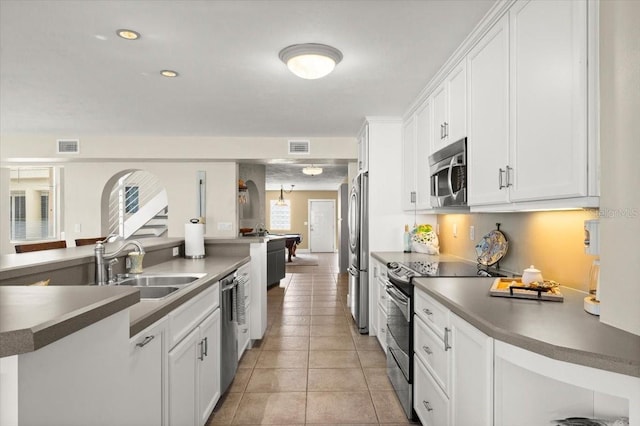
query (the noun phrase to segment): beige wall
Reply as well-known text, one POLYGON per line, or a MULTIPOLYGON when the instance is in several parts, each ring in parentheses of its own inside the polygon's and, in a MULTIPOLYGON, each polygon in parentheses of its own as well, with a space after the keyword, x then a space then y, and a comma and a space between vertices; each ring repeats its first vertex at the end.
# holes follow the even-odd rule
MULTIPOLYGON (((289 232, 302 234, 303 240, 298 249, 309 249, 308 230, 308 226, 304 223, 308 221, 308 201, 311 199, 321 199, 334 200, 336 203, 336 242, 335 246, 337 250, 339 245, 337 240, 338 196, 338 191, 295 191, 284 195, 284 198, 291 201, 291 229, 287 231, 274 230, 273 233, 285 233, 289 232)), ((266 226, 269 230, 270 216, 270 201, 279 199, 280 191, 266 191, 266 202, 265 206, 266 214, 266 226)))
POLYGON ((602 193, 601 200, 601 321, 636 334, 640 335, 640 283, 638 279, 638 269, 640 265, 640 191, 637 186, 640 181, 640 122, 639 117, 640 99, 640 1, 607 0, 600 3, 600 74, 601 120, 600 124, 602 193))
POLYGON ((595 257, 584 253, 584 220, 598 218, 594 211, 581 211, 574 211, 484 214, 438 215, 440 248, 442 253, 452 254, 466 259, 476 261, 475 246, 485 234, 496 228, 496 223, 501 223, 500 229, 509 240, 509 248, 506 256, 500 263, 500 267, 510 271, 522 273, 522 270, 532 264, 541 270, 545 279, 552 279, 564 285, 588 292, 588 276, 591 265, 595 257), (475 238, 471 241, 469 233, 469 226, 475 227, 475 238), (457 238, 453 237, 453 225, 457 225, 457 238))

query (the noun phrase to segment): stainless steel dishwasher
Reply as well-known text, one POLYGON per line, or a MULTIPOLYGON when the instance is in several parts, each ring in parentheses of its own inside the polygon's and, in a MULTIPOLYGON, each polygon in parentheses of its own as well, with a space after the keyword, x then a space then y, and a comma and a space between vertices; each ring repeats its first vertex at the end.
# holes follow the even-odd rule
POLYGON ((238 327, 236 307, 236 289, 238 285, 237 272, 234 272, 220 280, 221 296, 221 357, 220 374, 221 378, 220 387, 221 394, 226 392, 236 373, 238 364, 238 347, 237 343, 238 327))

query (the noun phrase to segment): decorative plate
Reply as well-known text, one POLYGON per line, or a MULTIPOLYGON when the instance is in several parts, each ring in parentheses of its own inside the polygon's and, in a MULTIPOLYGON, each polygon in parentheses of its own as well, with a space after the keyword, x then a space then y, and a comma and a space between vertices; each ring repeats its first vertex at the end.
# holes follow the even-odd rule
POLYGON ((482 238, 480 242, 475 246, 478 262, 479 263, 486 266, 490 266, 496 263, 506 254, 508 247, 508 242, 504 234, 498 230, 493 230, 482 238))

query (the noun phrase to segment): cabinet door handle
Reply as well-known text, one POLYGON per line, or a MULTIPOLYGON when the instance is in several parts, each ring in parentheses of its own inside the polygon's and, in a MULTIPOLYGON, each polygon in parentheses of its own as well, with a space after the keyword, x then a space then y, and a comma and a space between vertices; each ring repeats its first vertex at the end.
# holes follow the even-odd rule
POLYGON ((423 399, 423 404, 427 410, 428 412, 433 411, 433 409, 429 403, 428 401, 424 401, 423 399))
POLYGON ((433 314, 432 311, 428 310, 430 309, 424 308, 423 311, 426 315, 430 315, 429 316, 433 314))
POLYGON ((442 123, 440 126, 440 139, 442 140, 444 137, 444 126, 442 123))
POLYGON ((410 194, 410 202, 412 203, 416 203, 416 192, 414 191, 413 190, 410 194))
POLYGON ((431 355, 433 353, 431 349, 427 346, 423 346, 423 350, 429 355, 431 355))
POLYGON ((145 346, 152 341, 155 337, 155 335, 151 335, 145 337, 142 342, 136 343, 136 347, 140 347, 141 348, 145 346))
POLYGON ((200 353, 198 357, 199 360, 203 361, 204 359, 204 340, 201 340, 198 344, 200 348, 200 353))
POLYGON ((451 330, 449 328, 445 327, 444 340, 444 347, 445 351, 451 349, 451 345, 449 343, 449 334, 451 330))
POLYGON ((208 356, 208 337, 206 337, 203 339, 204 343, 204 350, 203 354, 204 356, 208 356))
POLYGON ((448 123, 446 122, 444 122, 444 136, 445 138, 449 136, 448 131, 448 123))
POLYGON ((506 185, 504 186, 508 187, 513 186, 511 182, 510 175, 513 168, 507 165, 506 168, 505 175, 506 173, 506 185))

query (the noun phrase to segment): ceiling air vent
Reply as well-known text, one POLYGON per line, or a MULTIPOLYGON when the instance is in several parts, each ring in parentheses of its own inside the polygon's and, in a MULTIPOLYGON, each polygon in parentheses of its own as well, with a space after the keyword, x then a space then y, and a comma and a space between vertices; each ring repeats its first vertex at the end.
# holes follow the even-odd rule
POLYGON ((289 140, 288 143, 289 148, 288 153, 291 154, 310 154, 310 140, 289 140))
POLYGON ((79 154, 79 139, 57 139, 57 154, 79 154))

